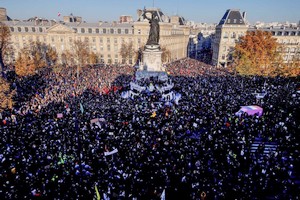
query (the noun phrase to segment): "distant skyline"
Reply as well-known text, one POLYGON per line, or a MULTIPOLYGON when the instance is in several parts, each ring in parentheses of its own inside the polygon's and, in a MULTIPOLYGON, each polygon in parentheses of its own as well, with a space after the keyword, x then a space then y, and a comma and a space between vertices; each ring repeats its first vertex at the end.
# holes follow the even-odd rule
MULTIPOLYGON (((227 9, 240 9, 241 12, 246 11, 247 15, 246 19, 252 24, 257 21, 268 22, 283 22, 287 21, 291 22, 298 23, 300 19, 300 0, 220 0, 212 0, 208 1, 198 0, 154 0, 154 7, 160 8, 165 15, 173 15, 177 14, 184 17, 187 21, 194 21, 198 23, 218 23, 227 9)), ((81 16, 83 20, 88 22, 109 21, 117 21, 121 15, 131 15, 135 21, 137 18, 136 10, 145 8, 153 7, 153 0, 0 0, 0 7, 6 8, 8 16, 14 19, 28 19, 36 16, 51 19, 59 19, 58 14, 59 12, 61 14, 60 18, 62 21, 62 16, 70 15, 71 12, 74 16, 81 16)))

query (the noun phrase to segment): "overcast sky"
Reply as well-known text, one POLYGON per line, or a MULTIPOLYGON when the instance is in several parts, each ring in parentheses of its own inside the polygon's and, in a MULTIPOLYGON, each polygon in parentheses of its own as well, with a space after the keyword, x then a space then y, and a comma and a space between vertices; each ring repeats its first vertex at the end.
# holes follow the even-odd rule
MULTIPOLYGON (((292 22, 299 22, 300 18, 300 0, 154 0, 154 7, 159 7, 165 14, 170 15, 178 14, 189 20, 197 22, 218 23, 226 10, 232 8, 247 12, 247 20, 251 23, 258 21, 271 22, 276 21, 283 22, 287 21, 292 22)), ((153 0, 0 0, 0 7, 6 8, 8 16, 14 19, 27 19, 34 16, 43 17, 49 19, 58 19, 58 12, 60 12, 62 17, 71 13, 76 16, 81 16, 86 22, 96 22, 100 20, 105 21, 111 21, 118 20, 120 15, 132 15, 135 21, 137 17, 136 12, 137 9, 142 9, 145 7, 153 7, 153 0)))

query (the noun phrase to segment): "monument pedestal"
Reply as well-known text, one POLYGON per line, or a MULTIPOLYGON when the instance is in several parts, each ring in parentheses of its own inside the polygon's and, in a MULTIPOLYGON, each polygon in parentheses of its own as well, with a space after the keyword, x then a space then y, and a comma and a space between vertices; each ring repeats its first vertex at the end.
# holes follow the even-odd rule
POLYGON ((140 70, 152 71, 160 72, 164 71, 164 70, 162 66, 162 52, 160 48, 160 45, 147 45, 146 44, 145 49, 143 52, 143 58, 142 67, 140 70))

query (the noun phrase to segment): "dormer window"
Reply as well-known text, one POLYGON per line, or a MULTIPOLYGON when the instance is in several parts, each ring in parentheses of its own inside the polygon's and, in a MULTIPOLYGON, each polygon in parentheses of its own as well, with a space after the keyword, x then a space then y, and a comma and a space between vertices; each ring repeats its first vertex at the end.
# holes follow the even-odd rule
POLYGON ((237 20, 235 18, 233 23, 237 23, 237 20))

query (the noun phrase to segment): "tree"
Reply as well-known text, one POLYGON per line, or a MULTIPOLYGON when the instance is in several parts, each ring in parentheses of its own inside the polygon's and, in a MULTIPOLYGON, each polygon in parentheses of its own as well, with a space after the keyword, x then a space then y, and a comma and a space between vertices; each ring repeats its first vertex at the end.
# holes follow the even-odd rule
POLYGON ((73 43, 72 47, 73 51, 73 56, 75 59, 77 67, 77 79, 79 76, 79 72, 80 68, 79 67, 87 63, 89 51, 89 47, 87 43, 83 42, 80 40, 75 40, 73 43))
POLYGON ((275 39, 270 32, 258 31, 250 31, 246 33, 246 35, 241 37, 239 42, 236 44, 233 55, 235 68, 241 74, 247 75, 248 74, 270 75, 277 71, 282 65, 282 60, 281 56, 277 50, 279 46, 275 39))
POLYGON ((47 45, 46 58, 46 63, 52 66, 53 65, 55 65, 58 59, 58 55, 55 49, 49 45, 47 45))
POLYGON ((46 66, 55 64, 57 60, 57 54, 55 50, 49 45, 43 44, 45 43, 36 42, 32 42, 27 46, 22 49, 16 61, 15 65, 16 69, 16 73, 21 76, 33 75, 36 71, 37 70, 41 68, 46 66))
POLYGON ((94 65, 98 63, 98 59, 97 55, 93 52, 89 53, 88 59, 89 57, 88 62, 89 64, 94 65))
POLYGON ((15 71, 17 75, 22 76, 26 76, 35 74, 36 68, 35 64, 28 50, 24 48, 23 48, 19 54, 18 58, 16 59, 15 66, 15 71))
POLYGON ((10 30, 8 26, 1 22, 0 23, 0 63, 2 76, 4 76, 4 68, 5 66, 4 61, 4 57, 5 53, 9 50, 11 44, 10 40, 10 36, 11 36, 10 30))
POLYGON ((128 60, 133 59, 136 55, 136 53, 133 47, 133 42, 128 43, 124 42, 121 44, 120 55, 122 59, 122 64, 128 63, 127 62, 128 60))
POLYGON ((12 98, 15 93, 15 91, 12 91, 11 92, 9 83, 4 78, 0 77, 0 112, 1 112, 6 109, 9 108, 11 109, 14 103, 12 98))
POLYGON ((298 52, 294 55, 292 60, 284 66, 284 72, 283 72, 285 76, 299 76, 300 74, 300 51, 296 51, 298 52))
POLYGON ((73 51, 73 55, 78 66, 79 65, 83 65, 87 63, 88 59, 87 60, 89 53, 89 48, 88 44, 79 40, 75 40, 73 43, 72 47, 73 51))
POLYGON ((65 65, 71 66, 75 64, 74 59, 73 53, 71 51, 67 50, 65 50, 61 55, 62 63, 65 65))

